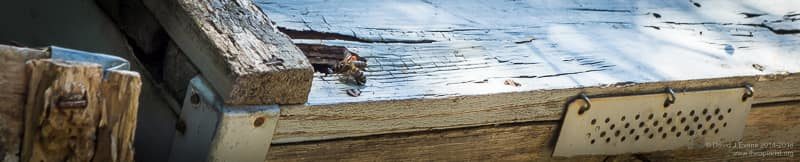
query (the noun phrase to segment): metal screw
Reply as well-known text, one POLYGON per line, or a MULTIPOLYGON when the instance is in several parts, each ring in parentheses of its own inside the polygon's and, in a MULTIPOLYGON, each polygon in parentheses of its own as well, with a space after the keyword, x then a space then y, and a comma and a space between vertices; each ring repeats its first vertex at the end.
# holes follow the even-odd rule
POLYGON ((200 99, 199 95, 195 92, 192 92, 192 94, 190 98, 191 103, 195 105, 198 104, 199 104, 200 100, 200 99))
POLYGON ((669 96, 667 98, 664 103, 664 107, 666 107, 670 106, 670 105, 675 103, 676 100, 675 93, 672 88, 667 88, 666 91, 667 92, 669 96))
POLYGON ((182 120, 177 121, 176 126, 175 126, 177 131, 182 134, 184 134, 186 130, 186 125, 185 121, 181 119, 182 120))
POLYGON ((255 127, 260 127, 265 121, 265 117, 259 117, 255 119, 254 123, 253 123, 255 127))
POLYGON ((580 95, 582 99, 586 102, 586 105, 585 105, 581 107, 580 108, 578 112, 579 115, 581 115, 590 109, 591 105, 590 99, 588 97, 585 93, 581 93, 580 95))
POLYGON ((746 84, 745 86, 745 90, 746 90, 743 96, 742 97, 742 101, 746 101, 746 100, 754 95, 754 92, 753 88, 750 84, 746 84))

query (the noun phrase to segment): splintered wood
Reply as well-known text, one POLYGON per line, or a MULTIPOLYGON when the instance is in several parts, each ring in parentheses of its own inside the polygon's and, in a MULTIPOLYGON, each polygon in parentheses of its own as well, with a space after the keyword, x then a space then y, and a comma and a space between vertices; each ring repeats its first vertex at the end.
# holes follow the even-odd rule
POLYGON ((49 60, 33 60, 28 62, 28 71, 31 75, 25 111, 25 125, 22 152, 22 161, 34 161, 38 162, 57 161, 133 161, 133 135, 135 128, 139 94, 141 82, 137 73, 128 72, 110 71, 107 79, 103 79, 103 71, 100 65, 96 64, 73 62, 64 62, 49 60))
POLYGON ((42 50, 39 50, 0 45, 0 161, 7 162, 14 162, 19 161, 19 151, 23 127, 23 107, 25 103, 26 92, 28 83, 28 74, 25 70, 25 62, 31 59, 44 58, 48 54, 42 50))

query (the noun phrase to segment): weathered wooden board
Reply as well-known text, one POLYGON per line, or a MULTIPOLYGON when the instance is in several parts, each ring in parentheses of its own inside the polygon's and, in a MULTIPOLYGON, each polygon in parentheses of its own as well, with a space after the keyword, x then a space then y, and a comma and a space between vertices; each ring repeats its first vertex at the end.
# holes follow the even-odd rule
POLYGON ((102 77, 102 67, 97 64, 70 62, 55 62, 47 60, 34 60, 27 64, 28 71, 31 75, 25 107, 25 125, 22 149, 22 161, 91 161, 95 154, 97 127, 101 119, 101 113, 104 106, 100 97, 102 77))
POLYGON ((137 120, 139 97, 142 83, 139 74, 134 72, 113 70, 108 72, 105 80, 102 67, 98 64, 81 62, 67 62, 45 59, 28 60, 26 73, 30 74, 25 105, 25 121, 24 136, 12 136, 23 140, 22 146, 17 148, 22 150, 21 161, 133 161, 134 150, 133 146, 134 136, 137 120))
POLYGON ((29 74, 25 70, 25 62, 32 59, 45 58, 50 56, 43 50, 39 50, 0 45, 0 75, 0 161, 7 162, 12 162, 19 161, 19 149, 21 146, 21 138, 23 131, 23 109, 27 92, 29 74))
POLYGON ((134 162, 134 140, 138 114, 139 98, 142 83, 141 78, 138 73, 127 71, 110 71, 102 82, 101 91, 103 108, 101 112, 101 119, 98 126, 98 133, 96 150, 96 154, 92 160, 98 162, 134 162))
POLYGON ((198 69, 213 85, 216 91, 222 95, 226 104, 297 104, 306 102, 311 83, 313 70, 310 64, 300 50, 292 44, 291 40, 276 29, 268 18, 249 0, 221 0, 201 1, 179 0, 143 0, 144 4, 153 14, 170 36, 194 64, 199 65, 198 69))
MULTIPOLYGON (((267 161, 588 161, 599 161, 613 159, 616 157, 588 156, 569 158, 554 158, 550 156, 554 146, 559 122, 530 122, 432 131, 390 134, 350 138, 336 140, 287 144, 272 145, 267 161)), ((737 161, 762 160, 797 160, 797 154, 800 150, 800 122, 800 101, 778 104, 756 105, 749 114, 742 144, 791 144, 791 147, 739 148, 711 146, 707 148, 666 151, 627 156, 628 160, 675 161, 717 160, 724 161, 732 160, 737 161), (739 154, 748 151, 768 153, 794 152, 794 157, 780 156, 774 154, 769 156, 747 155, 739 154)))
POLYGON ((669 86, 678 89, 700 89, 737 87, 749 82, 758 89, 756 103, 792 100, 800 98, 800 42, 799 1, 706 1, 698 2, 680 1, 583 1, 579 0, 489 1, 463 1, 455 2, 431 0, 415 1, 277 1, 255 0, 262 10, 273 19, 278 27, 294 38, 294 42, 344 46, 368 60, 366 85, 360 86, 342 83, 334 76, 316 73, 307 105, 284 107, 274 142, 283 143, 388 133, 531 121, 559 121, 565 101, 582 92, 593 94, 624 94, 658 92, 669 86), (362 93, 357 98, 346 94, 347 89, 359 89, 362 93), (520 86, 507 85, 506 81, 520 86))

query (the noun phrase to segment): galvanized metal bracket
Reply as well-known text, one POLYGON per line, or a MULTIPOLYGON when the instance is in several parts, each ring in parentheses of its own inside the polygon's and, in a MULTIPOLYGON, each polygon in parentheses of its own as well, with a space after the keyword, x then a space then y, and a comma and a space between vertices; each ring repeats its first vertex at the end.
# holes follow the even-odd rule
POLYGON ((710 143, 718 143, 733 142, 741 139, 747 116, 751 108, 753 89, 750 85, 744 88, 738 88, 684 92, 677 93, 668 87, 665 93, 609 97, 591 98, 583 94, 568 105, 555 148, 553 156, 567 157, 581 155, 611 155, 669 150, 681 148, 701 148, 710 143))
POLYGON ((234 106, 224 104, 221 98, 202 77, 198 75, 191 80, 180 113, 180 118, 177 125, 170 156, 170 161, 255 161, 264 162, 275 130, 280 110, 277 105, 234 106))

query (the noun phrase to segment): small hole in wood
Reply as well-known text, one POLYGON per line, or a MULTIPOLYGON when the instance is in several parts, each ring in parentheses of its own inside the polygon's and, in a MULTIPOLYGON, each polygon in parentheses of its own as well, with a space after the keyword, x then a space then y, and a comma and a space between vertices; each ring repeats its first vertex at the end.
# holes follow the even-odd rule
POLYGON ((695 116, 693 120, 694 122, 698 122, 699 121, 699 117, 695 116))
POLYGON ((663 127, 659 127, 658 130, 658 132, 662 132, 663 131, 663 127))
POLYGON ((732 109, 730 108, 728 108, 727 112, 730 113, 731 113, 732 109))
POLYGON ((678 116, 682 115, 682 111, 678 111, 677 114, 678 116))
POLYGON ((711 123, 709 126, 710 129, 716 128, 714 127, 716 126, 715 123, 711 123))
POLYGON ((706 121, 710 121, 712 117, 710 116, 712 115, 708 115, 707 117, 706 115, 706 121))
POLYGON ((625 141, 626 137, 622 136, 624 137, 621 137, 620 141, 623 142, 625 141))
POLYGON ((702 124, 698 124, 697 127, 697 129, 702 129, 703 127, 703 125, 702 124))
POLYGON ((653 121, 653 126, 658 126, 658 122, 659 123, 656 119, 656 121, 653 121))
POLYGON ((676 135, 676 137, 680 137, 681 136, 681 132, 677 132, 676 135))
POLYGON ((705 107, 702 112, 703 116, 704 115, 708 113, 708 111, 705 107))
POLYGON ((639 126, 640 128, 644 126, 646 124, 644 122, 640 122, 639 126))
POLYGON ((667 124, 671 124, 672 122, 672 118, 668 118, 670 119, 667 119, 667 124))
POLYGON ((652 120, 654 116, 653 114, 649 114, 648 119, 648 120, 652 120))
POLYGON ((590 123, 593 125, 596 124, 596 119, 592 119, 590 123))
POLYGON ((618 137, 619 137, 620 133, 620 130, 616 130, 618 131, 615 131, 615 136, 618 137))
POLYGON ((615 124, 611 124, 610 126, 610 130, 613 130, 615 128, 615 124))
POLYGON ((690 130, 689 133, 690 136, 693 136, 695 134, 694 130, 690 130))
POLYGON ((649 128, 645 128, 644 131, 644 133, 648 133, 649 132, 649 128))
POLYGON ((595 139, 591 139, 590 144, 594 144, 595 143, 595 139))
POLYGON ((624 116, 623 115, 620 119, 620 121, 625 121, 626 117, 624 116))
POLYGON ((666 113, 667 112, 663 113, 662 118, 665 118, 669 115, 666 113))
POLYGON ((686 119, 685 117, 681 117, 680 123, 685 123, 686 119))
POLYGON ((667 136, 667 134, 665 133, 664 134, 663 132, 662 137, 664 140, 667 136))
POLYGON ((606 138, 606 143, 609 143, 610 141, 610 137, 608 138, 606 138))
POLYGON ((716 135, 719 131, 718 127, 716 130, 715 128, 715 133, 716 135))
POLYGON ((629 128, 630 124, 629 123, 625 123, 624 128, 629 128))
POLYGON ((654 136, 655 135, 651 133, 648 137, 650 139, 652 139, 654 136))
POLYGON ((690 116, 694 116, 695 115, 695 111, 693 110, 690 111, 690 116))
POLYGON ((723 115, 719 115, 718 118, 718 120, 722 121, 724 119, 723 115))
POLYGON ((606 118, 605 121, 605 123, 609 123, 610 122, 610 118, 606 118))
POLYGON ((677 131, 676 130, 676 127, 674 126, 672 127, 671 127, 670 131, 673 132, 677 131))
POLYGON ((603 131, 600 133, 600 137, 605 137, 606 133, 607 132, 603 131))
POLYGON ((720 109, 718 108, 716 108, 714 112, 715 114, 719 114, 720 113, 720 109))
POLYGON ((635 120, 638 120, 640 117, 640 115, 638 114, 635 115, 635 120))
POLYGON ((727 122, 724 122, 723 125, 723 127, 726 127, 727 126, 727 122))
POLYGON ((689 127, 688 125, 684 127, 684 131, 688 131, 690 129, 690 125, 689 127))
POLYGON ((635 130, 636 129, 630 129, 629 133, 630 135, 634 134, 635 130))
POLYGON ((706 135, 707 130, 706 132, 706 130, 702 130, 701 134, 704 135, 706 135))
POLYGON ((636 135, 634 138, 635 141, 638 141, 640 137, 639 135, 636 135))

